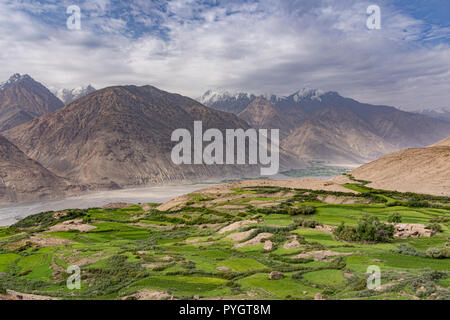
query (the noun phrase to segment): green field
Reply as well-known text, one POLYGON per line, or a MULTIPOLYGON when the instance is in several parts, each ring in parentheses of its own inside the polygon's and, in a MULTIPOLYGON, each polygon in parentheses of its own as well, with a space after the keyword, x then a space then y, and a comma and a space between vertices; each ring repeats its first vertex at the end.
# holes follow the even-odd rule
POLYGON ((360 193, 356 194, 268 187, 238 188, 227 194, 193 194, 187 203, 168 211, 158 211, 155 205, 113 209, 66 210, 63 217, 55 217, 52 211, 28 217, 10 227, 0 229, 0 294, 6 295, 7 290, 66 299, 135 299, 137 291, 157 292, 178 299, 226 298, 241 299, 313 299, 318 293, 327 299, 450 299, 450 260, 448 255, 450 243, 450 198, 398 193, 367 188, 363 182, 356 182, 345 186, 360 193), (431 237, 390 238, 385 241, 344 241, 331 231, 343 222, 346 226, 356 228, 364 216, 376 217, 380 223, 387 224, 393 213, 399 214, 403 224, 438 225, 440 230, 431 237), (66 268, 75 264, 81 268, 81 289, 69 290, 65 284, 69 276, 66 268), (382 287, 376 290, 367 289, 367 268, 374 265, 380 268, 382 287), (353 198, 354 204, 327 203, 322 200, 327 196, 353 198), (66 221, 75 221, 82 226, 90 226, 90 230, 58 229, 66 221), (294 209, 306 206, 313 207, 314 211, 309 214, 300 214, 294 209), (275 280, 268 279, 272 271, 282 272, 283 278, 275 280), (229 230, 223 228, 239 222, 243 223, 229 230), (265 251, 264 244, 270 240, 272 247, 265 251))

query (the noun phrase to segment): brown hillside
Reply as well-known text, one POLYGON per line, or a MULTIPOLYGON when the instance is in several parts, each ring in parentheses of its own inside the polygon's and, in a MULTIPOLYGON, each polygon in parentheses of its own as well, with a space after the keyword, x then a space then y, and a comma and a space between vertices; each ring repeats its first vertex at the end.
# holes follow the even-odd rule
POLYGON ((410 192, 437 195, 450 196, 450 152, 449 137, 443 141, 432 146, 424 148, 408 149, 393 153, 353 170, 351 173, 355 178, 364 180, 373 181, 367 186, 375 188, 390 190, 396 190, 402 192, 410 192))
POLYGON ((29 201, 44 198, 54 198, 66 191, 69 185, 63 178, 58 177, 43 167, 35 161, 29 158, 15 146, 2 136, 0 136, 0 204, 19 201, 29 201))

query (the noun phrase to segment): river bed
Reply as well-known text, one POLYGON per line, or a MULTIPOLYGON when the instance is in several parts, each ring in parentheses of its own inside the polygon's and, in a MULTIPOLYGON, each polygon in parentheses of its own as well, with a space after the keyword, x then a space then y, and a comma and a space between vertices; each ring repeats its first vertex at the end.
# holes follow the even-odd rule
POLYGON ((107 191, 98 192, 79 196, 70 197, 58 200, 53 200, 14 205, 5 207, 0 207, 0 226, 8 226, 25 217, 34 214, 47 211, 55 211, 67 209, 84 209, 97 207, 101 207, 107 204, 120 202, 131 203, 162 203, 180 195, 190 193, 216 184, 199 183, 201 184, 170 185, 107 191))

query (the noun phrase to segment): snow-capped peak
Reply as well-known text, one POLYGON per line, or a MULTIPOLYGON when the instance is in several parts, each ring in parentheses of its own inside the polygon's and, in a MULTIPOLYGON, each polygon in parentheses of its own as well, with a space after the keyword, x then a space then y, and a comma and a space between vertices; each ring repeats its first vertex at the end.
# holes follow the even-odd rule
POLYGON ((303 88, 292 95, 292 97, 295 102, 299 102, 306 99, 321 101, 321 97, 325 94, 325 91, 319 89, 307 88, 303 88))
POLYGON ((89 84, 88 86, 80 86, 73 89, 58 89, 52 88, 51 91, 66 105, 93 92, 97 90, 89 84))
POLYGON ((198 99, 201 103, 206 105, 221 101, 224 101, 232 99, 232 100, 245 99, 250 99, 255 96, 254 95, 250 93, 240 92, 235 92, 227 90, 222 88, 217 88, 219 89, 209 90, 207 91, 198 99))

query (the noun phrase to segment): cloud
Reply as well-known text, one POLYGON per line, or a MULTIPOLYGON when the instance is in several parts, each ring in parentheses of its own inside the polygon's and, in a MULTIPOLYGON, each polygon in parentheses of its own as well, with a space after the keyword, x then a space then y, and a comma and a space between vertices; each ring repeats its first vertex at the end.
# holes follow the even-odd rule
POLYGON ((27 73, 51 87, 71 87, 91 83, 98 87, 120 84, 151 84, 173 92, 177 92, 195 97, 212 87, 246 90, 257 93, 272 92, 280 94, 289 94, 304 86, 333 90, 366 102, 393 105, 409 108, 443 106, 450 97, 448 86, 449 81, 450 49, 448 42, 442 41, 450 30, 444 26, 431 26, 418 18, 407 15, 398 8, 382 3, 382 30, 370 30, 366 28, 366 8, 374 1, 289 0, 233 1, 176 0, 168 1, 132 1, 122 2, 104 0, 100 1, 80 1, 83 17, 82 31, 70 31, 65 28, 65 7, 71 1, 46 1, 42 8, 33 1, 8 1, 0 4, 0 58, 6 62, 0 73, 3 79, 16 72, 27 73))

